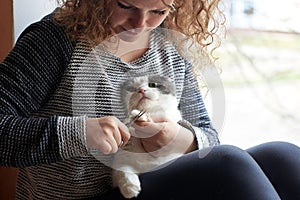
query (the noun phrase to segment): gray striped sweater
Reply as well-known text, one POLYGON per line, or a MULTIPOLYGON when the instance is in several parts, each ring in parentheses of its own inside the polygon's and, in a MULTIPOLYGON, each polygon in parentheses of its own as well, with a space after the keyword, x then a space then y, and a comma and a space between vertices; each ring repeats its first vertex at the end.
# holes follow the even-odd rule
POLYGON ((85 121, 87 117, 98 117, 110 115, 116 116, 121 120, 125 118, 119 94, 120 84, 129 77, 150 74, 158 74, 170 77, 176 84, 178 104, 184 119, 192 125, 200 148, 219 144, 217 132, 213 129, 191 69, 191 64, 180 56, 172 45, 158 32, 153 33, 149 50, 145 55, 131 63, 125 63, 115 56, 98 48, 90 51, 84 43, 73 43, 69 41, 63 28, 58 26, 54 21, 51 14, 40 21, 31 25, 22 33, 13 49, 0 66, 0 162, 2 166, 12 166, 20 169, 17 187, 17 199, 77 199, 98 196, 111 189, 110 168, 104 164, 111 160, 111 156, 105 156, 98 152, 94 153, 86 148, 85 141, 85 121))

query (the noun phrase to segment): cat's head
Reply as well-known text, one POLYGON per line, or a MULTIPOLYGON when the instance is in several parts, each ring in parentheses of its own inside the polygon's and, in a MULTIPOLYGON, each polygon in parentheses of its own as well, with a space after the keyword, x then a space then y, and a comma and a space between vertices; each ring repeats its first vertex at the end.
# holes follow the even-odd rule
POLYGON ((149 112, 154 109, 158 109, 163 106, 165 106, 161 104, 168 104, 169 101, 176 101, 175 92, 176 94, 176 89, 174 83, 168 77, 156 75, 151 76, 134 77, 128 80, 124 83, 122 87, 122 91, 123 101, 128 112, 134 109, 140 110, 144 110, 149 112))

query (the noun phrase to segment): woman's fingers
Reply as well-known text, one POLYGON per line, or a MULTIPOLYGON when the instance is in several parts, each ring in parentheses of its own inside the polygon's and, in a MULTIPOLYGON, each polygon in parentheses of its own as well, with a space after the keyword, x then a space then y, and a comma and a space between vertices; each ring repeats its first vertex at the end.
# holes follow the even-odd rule
POLYGON ((149 138, 161 133, 164 129, 165 125, 165 122, 160 123, 146 122, 140 122, 133 125, 132 126, 134 129, 134 136, 142 139, 145 138, 149 138))
POLYGON ((126 125, 119 121, 119 126, 118 124, 119 130, 119 132, 121 136, 121 140, 118 146, 121 147, 125 146, 129 140, 131 135, 130 134, 128 127, 126 125))
POLYGON ((86 132, 87 142, 87 146, 90 148, 94 148, 99 149, 102 153, 107 154, 109 154, 117 152, 119 147, 125 145, 128 141, 130 137, 130 134, 128 128, 120 121, 115 117, 109 116, 110 117, 95 118, 91 119, 87 119, 87 127, 86 132))
POLYGON ((113 150, 112 146, 110 142, 106 140, 102 141, 104 142, 99 143, 99 147, 98 145, 100 151, 104 154, 110 154, 114 151, 113 150))

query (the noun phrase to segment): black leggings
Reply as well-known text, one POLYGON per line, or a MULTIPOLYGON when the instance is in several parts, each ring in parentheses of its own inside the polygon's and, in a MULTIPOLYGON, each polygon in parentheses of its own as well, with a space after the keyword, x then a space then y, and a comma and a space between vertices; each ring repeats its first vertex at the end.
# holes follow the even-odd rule
MULTIPOLYGON (((292 144, 284 142, 272 142, 259 145, 245 151, 233 146, 227 145, 222 145, 197 151, 187 154, 162 168, 141 175, 142 191, 136 199, 149 200, 190 200, 194 199, 207 200, 227 199, 230 200, 276 200, 280 199, 295 200, 300 200, 300 148, 292 144)), ((112 200, 124 199, 116 188, 103 197, 97 199, 112 200)))

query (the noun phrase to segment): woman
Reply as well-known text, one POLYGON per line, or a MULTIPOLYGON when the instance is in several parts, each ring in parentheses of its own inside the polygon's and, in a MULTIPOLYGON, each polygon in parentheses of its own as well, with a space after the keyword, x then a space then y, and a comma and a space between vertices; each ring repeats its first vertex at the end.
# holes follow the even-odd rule
POLYGON ((217 20, 222 14, 218 9, 219 0, 206 1, 198 0, 181 1, 177 0, 64 0, 61 7, 40 21, 28 27, 21 35, 14 48, 0 66, 1 78, 0 102, 1 165, 18 167, 20 170, 17 187, 17 199, 124 199, 117 189, 112 189, 110 174, 111 170, 107 162, 120 146, 126 145, 130 137, 129 130, 122 122, 124 115, 117 99, 117 92, 122 82, 129 77, 155 73, 168 76, 175 81, 179 102, 179 107, 185 121, 180 123, 164 119, 158 119, 146 124, 140 123, 136 128, 137 133, 143 131, 143 126, 147 124, 149 134, 158 131, 153 137, 141 139, 145 150, 151 153, 171 143, 171 151, 179 151, 187 154, 164 168, 141 175, 142 191, 137 199, 278 199, 282 198, 297 199, 300 193, 295 190, 300 186, 299 157, 300 151, 298 147, 285 143, 271 143, 249 149, 249 153, 235 147, 219 145, 218 135, 211 124, 196 83, 191 63, 180 54, 184 52, 185 38, 191 38, 202 47, 200 51, 213 44, 219 25, 217 20), (167 34, 159 28, 169 29, 187 36, 175 44, 171 42, 174 37, 167 34), (281 170, 285 170, 291 174, 285 177, 281 170), (95 155, 91 149, 100 150, 95 155), (273 166, 280 161, 280 165, 273 166))

